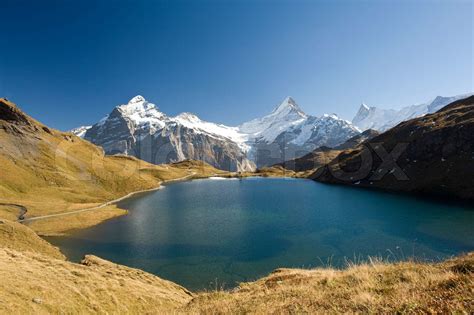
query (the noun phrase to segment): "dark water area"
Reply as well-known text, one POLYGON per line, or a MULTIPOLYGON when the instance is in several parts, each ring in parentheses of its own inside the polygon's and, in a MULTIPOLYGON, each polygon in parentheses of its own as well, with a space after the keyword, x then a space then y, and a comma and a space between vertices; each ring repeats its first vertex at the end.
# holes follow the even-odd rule
POLYGON ((378 256, 392 261, 405 260, 414 257, 421 260, 438 260, 461 253, 474 250, 474 208, 467 205, 451 204, 408 196, 334 185, 326 185, 309 180, 295 179, 250 178, 241 180, 233 179, 206 179, 170 184, 161 190, 144 194, 123 201, 118 205, 129 210, 129 215, 113 219, 97 226, 82 230, 69 237, 50 237, 46 239, 57 246, 73 261, 79 261, 86 254, 93 254, 120 264, 142 269, 194 290, 236 286, 238 282, 254 280, 280 267, 298 267, 308 268, 322 266, 344 267, 347 261, 356 262, 367 260, 368 256, 378 256))

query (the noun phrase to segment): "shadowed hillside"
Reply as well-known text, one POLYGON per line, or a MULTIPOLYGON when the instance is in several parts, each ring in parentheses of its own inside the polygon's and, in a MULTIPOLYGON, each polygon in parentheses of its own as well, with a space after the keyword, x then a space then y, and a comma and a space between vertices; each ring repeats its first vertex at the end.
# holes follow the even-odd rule
POLYGON ((435 113, 401 123, 395 127, 372 139, 364 142, 353 150, 347 150, 341 153, 326 166, 316 171, 310 178, 323 182, 354 185, 379 188, 387 190, 420 193, 441 196, 458 197, 468 199, 474 199, 474 96, 454 102, 435 113))
POLYGON ((371 139, 379 134, 376 130, 369 129, 351 138, 345 142, 333 148, 325 147, 327 146, 320 147, 313 151, 301 157, 273 165, 273 169, 282 171, 286 169, 288 174, 292 175, 291 171, 296 172, 301 177, 306 177, 312 174, 315 170, 331 161, 344 150, 351 149, 359 145, 363 142, 371 139))

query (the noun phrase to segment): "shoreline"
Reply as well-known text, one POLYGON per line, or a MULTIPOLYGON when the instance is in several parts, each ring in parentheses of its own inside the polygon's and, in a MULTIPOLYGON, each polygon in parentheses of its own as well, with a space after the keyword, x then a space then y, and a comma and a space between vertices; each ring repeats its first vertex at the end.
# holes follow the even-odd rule
POLYGON ((46 219, 59 217, 64 216, 77 214, 81 213, 100 209, 112 205, 129 198, 137 194, 155 191, 162 189, 164 184, 180 181, 184 181, 189 179, 196 175, 195 171, 194 173, 179 178, 167 180, 159 182, 159 186, 153 188, 135 191, 121 197, 114 199, 93 207, 65 212, 60 213, 41 216, 23 219, 19 218, 18 222, 23 224, 26 223, 46 219))

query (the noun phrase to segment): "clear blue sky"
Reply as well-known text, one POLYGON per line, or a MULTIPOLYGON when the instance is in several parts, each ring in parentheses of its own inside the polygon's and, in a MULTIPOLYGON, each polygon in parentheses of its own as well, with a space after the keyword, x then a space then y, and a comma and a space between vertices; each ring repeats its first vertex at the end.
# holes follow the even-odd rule
POLYGON ((362 102, 383 107, 397 107, 424 101, 437 95, 451 95, 473 91, 473 1, 467 1, 247 1, 144 1, 0 0, 1 21, 0 36, 0 96, 6 96, 36 118, 53 127, 63 129, 96 122, 116 105, 126 102, 136 94, 142 94, 170 116, 185 111, 194 112, 203 119, 233 125, 267 113, 288 94, 292 96, 308 114, 336 113, 350 120, 362 102))

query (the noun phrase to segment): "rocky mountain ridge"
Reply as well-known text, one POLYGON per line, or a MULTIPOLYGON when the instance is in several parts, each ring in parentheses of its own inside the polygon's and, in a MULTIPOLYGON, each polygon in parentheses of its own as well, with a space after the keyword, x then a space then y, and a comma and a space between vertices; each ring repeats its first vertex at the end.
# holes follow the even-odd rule
POLYGON ((192 113, 183 113, 173 118, 159 111, 157 107, 140 96, 136 96, 126 104, 115 107, 113 111, 93 126, 76 128, 73 133, 103 147, 107 154, 127 154, 157 164, 192 159, 201 160, 221 169, 232 171, 246 171, 303 155, 322 145, 337 145, 358 134, 359 130, 346 121, 339 118, 335 115, 325 115, 318 117, 307 115, 303 112, 292 98, 288 97, 268 115, 234 127, 204 121, 192 113))
POLYGON ((234 127, 203 121, 193 113, 183 113, 173 117, 160 112, 156 106, 139 95, 133 98, 127 103, 115 107, 110 114, 92 126, 85 126, 74 129, 72 133, 103 147, 107 154, 124 154, 136 157, 152 163, 157 164, 193 159, 201 160, 221 169, 231 171, 249 171, 302 157, 323 146, 335 148, 343 144, 349 139, 369 129, 385 131, 404 121, 434 112, 449 103, 462 98, 469 94, 448 97, 439 96, 427 103, 405 107, 399 110, 376 108, 362 104, 352 122, 341 119, 336 114, 324 115, 319 117, 308 115, 301 109, 293 98, 287 97, 269 114, 234 127))

